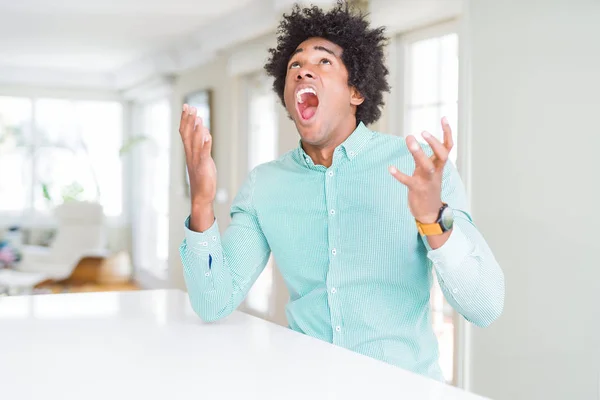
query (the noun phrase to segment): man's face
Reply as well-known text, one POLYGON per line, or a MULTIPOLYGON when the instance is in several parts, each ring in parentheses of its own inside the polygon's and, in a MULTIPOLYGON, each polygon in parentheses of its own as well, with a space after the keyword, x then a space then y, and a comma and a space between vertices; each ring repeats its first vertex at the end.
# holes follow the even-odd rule
POLYGON ((339 46, 322 38, 311 38, 300 44, 289 60, 284 92, 284 97, 286 109, 293 120, 304 143, 315 145, 326 145, 331 139, 332 133, 340 126, 340 122, 348 122, 348 118, 355 118, 356 108, 363 100, 355 89, 348 85, 348 72, 341 58, 343 49, 339 46))

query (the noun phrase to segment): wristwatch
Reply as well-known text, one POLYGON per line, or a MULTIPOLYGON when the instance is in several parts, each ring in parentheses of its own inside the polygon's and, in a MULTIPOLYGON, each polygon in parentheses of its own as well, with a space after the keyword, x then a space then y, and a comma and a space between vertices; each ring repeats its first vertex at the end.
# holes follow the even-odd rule
POLYGON ((433 223, 426 224, 416 221, 417 227, 419 234, 426 236, 440 235, 448 231, 453 228, 454 217, 452 209, 444 202, 439 211, 437 220, 433 223))

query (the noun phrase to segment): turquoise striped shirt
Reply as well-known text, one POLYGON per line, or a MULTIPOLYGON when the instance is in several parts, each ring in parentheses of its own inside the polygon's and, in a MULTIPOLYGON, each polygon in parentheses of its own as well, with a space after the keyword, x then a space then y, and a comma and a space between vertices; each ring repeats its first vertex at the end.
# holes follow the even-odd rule
POLYGON ((502 313, 504 299, 504 276, 490 249, 469 216, 463 185, 454 166, 449 162, 443 175, 442 200, 454 209, 455 223, 448 241, 438 249, 432 251, 425 238, 420 236, 407 203, 407 188, 392 177, 386 168, 391 164, 410 176, 416 166, 403 138, 374 132, 360 124, 344 143, 335 149, 331 167, 316 165, 300 146, 277 159, 253 169, 232 203, 231 223, 221 237, 216 220, 211 228, 202 233, 190 231, 186 220, 185 239, 180 248, 186 285, 193 310, 205 321, 214 321, 225 317, 238 307, 265 266, 272 252, 290 293, 286 314, 291 329, 438 380, 443 380, 438 361, 438 346, 430 315, 430 293, 434 270, 447 301, 469 321, 478 326, 488 326, 502 313))

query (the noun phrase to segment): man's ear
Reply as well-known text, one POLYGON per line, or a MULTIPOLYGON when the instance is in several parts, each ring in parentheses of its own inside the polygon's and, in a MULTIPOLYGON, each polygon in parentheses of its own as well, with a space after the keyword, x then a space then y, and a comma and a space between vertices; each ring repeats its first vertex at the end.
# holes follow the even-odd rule
POLYGON ((360 105, 364 102, 364 98, 355 87, 351 87, 351 104, 355 106, 359 106, 360 105))

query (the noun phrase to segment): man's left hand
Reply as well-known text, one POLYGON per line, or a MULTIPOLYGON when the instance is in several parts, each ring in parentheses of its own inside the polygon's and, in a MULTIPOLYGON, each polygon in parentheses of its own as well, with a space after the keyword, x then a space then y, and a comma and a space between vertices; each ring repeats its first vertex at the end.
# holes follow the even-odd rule
POLYGON ((394 166, 389 167, 389 171, 397 180, 408 187, 408 200, 410 211, 417 221, 427 224, 434 223, 438 217, 439 211, 442 206, 441 193, 442 177, 444 168, 453 145, 452 131, 445 116, 442 120, 442 127, 444 134, 444 142, 442 143, 428 132, 423 132, 422 136, 431 147, 434 153, 430 158, 426 155, 415 137, 411 135, 406 138, 407 145, 415 161, 415 169, 413 175, 409 176, 401 172, 394 166))

